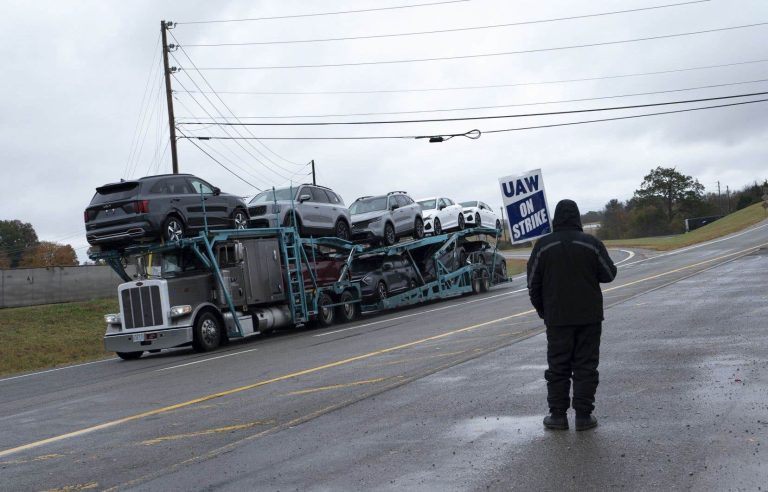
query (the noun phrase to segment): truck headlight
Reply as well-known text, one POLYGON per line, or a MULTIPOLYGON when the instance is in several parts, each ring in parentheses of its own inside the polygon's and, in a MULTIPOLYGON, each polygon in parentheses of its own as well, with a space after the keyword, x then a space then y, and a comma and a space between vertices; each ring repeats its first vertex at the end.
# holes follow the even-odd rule
POLYGON ((118 313, 111 313, 113 314, 108 314, 104 315, 104 319, 107 324, 122 324, 121 317, 122 316, 118 313))
POLYGON ((180 305, 178 306, 173 306, 170 311, 170 317, 173 318, 189 314, 193 311, 191 305, 180 305))

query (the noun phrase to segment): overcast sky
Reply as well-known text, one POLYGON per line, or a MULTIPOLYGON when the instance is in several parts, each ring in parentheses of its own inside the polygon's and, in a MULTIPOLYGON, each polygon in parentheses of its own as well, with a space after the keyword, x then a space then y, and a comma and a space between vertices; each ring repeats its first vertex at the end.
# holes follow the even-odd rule
MULTIPOLYGON (((5 0, 0 21, 0 150, 3 192, 0 196, 0 218, 31 222, 41 239, 71 243, 85 260, 83 212, 97 186, 115 180, 171 171, 166 108, 160 68, 159 23, 163 19, 180 23, 171 31, 181 45, 303 40, 428 31, 512 23, 673 4, 681 0, 628 0, 604 2, 477 0, 373 12, 242 22, 183 24, 200 20, 257 18, 429 3, 436 0, 287 0, 202 2, 14 1, 5 0)), ((188 93, 184 90, 208 89, 202 75, 237 116, 255 122, 395 120, 500 115, 631 105, 768 91, 768 82, 756 82, 670 93, 540 105, 516 105, 680 89, 768 79, 768 62, 661 74, 564 83, 537 83, 683 69, 767 59, 768 25, 681 37, 573 49, 440 61, 319 68, 196 71, 187 56, 201 69, 332 64, 458 56, 591 44, 768 22, 768 2, 761 0, 714 0, 666 8, 572 20, 437 34, 307 43, 187 48, 175 52, 171 64, 183 68, 173 79, 176 113, 181 121, 230 113, 213 94, 188 93), (497 88, 352 94, 227 94, 233 92, 395 91, 506 84, 497 88), (417 111, 504 105, 512 107, 419 113, 325 117, 311 116, 417 111)), ((349 205, 358 196, 405 189, 415 198, 444 195, 459 201, 478 199, 501 206, 497 178, 541 167, 551 208, 562 198, 574 198, 583 212, 601 209, 610 198, 629 199, 650 168, 673 165, 715 192, 717 180, 733 189, 767 178, 768 102, 749 105, 620 121, 484 135, 476 141, 460 137, 439 144, 420 140, 267 140, 242 142, 214 140, 196 142, 246 180, 260 189, 284 184, 289 176, 302 183, 308 160, 316 160, 318 183, 334 188, 349 205)), ((399 135, 430 135, 531 126, 672 110, 691 105, 567 115, 434 123, 352 126, 227 128, 228 133, 264 137, 399 135)), ((259 190, 236 178, 183 138, 178 143, 180 170, 196 174, 233 194, 254 195, 259 190)), ((222 128, 179 125, 187 135, 224 135, 222 128)))

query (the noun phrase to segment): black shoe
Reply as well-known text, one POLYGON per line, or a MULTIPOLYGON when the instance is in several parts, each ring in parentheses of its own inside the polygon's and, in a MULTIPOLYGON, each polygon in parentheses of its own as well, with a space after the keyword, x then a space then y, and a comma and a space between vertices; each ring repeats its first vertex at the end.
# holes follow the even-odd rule
POLYGON ((590 414, 586 415, 577 415, 575 421, 575 425, 576 431, 582 431, 590 429, 597 427, 598 423, 596 417, 590 414))
POLYGON ((569 428, 568 420, 566 414, 552 413, 545 417, 543 421, 545 428, 553 430, 568 430, 569 428))

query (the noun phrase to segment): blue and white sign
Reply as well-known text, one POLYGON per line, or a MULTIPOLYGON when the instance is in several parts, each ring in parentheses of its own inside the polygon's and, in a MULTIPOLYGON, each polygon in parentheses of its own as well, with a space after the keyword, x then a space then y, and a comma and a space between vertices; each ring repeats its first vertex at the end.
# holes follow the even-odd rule
POLYGON ((545 193, 541 169, 536 169, 520 175, 503 177, 499 179, 503 202, 507 215, 511 241, 514 243, 530 241, 552 232, 552 226, 545 193))

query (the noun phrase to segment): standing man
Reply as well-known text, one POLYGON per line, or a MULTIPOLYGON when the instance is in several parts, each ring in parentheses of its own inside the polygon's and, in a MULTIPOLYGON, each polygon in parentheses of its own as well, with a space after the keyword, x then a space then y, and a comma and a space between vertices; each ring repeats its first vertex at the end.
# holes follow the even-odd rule
POLYGON ((550 413, 543 421, 547 429, 568 430, 567 409, 572 406, 576 413, 575 425, 577 431, 586 430, 597 426, 597 420, 592 414, 598 380, 599 349, 603 314, 603 301, 600 283, 612 282, 618 272, 602 243, 596 237, 583 233, 578 205, 573 200, 562 200, 557 204, 553 221, 553 233, 536 242, 527 265, 528 286, 531 302, 546 325, 548 369, 545 373, 550 413), (573 382, 573 398, 570 406, 570 394, 571 378, 573 382))

